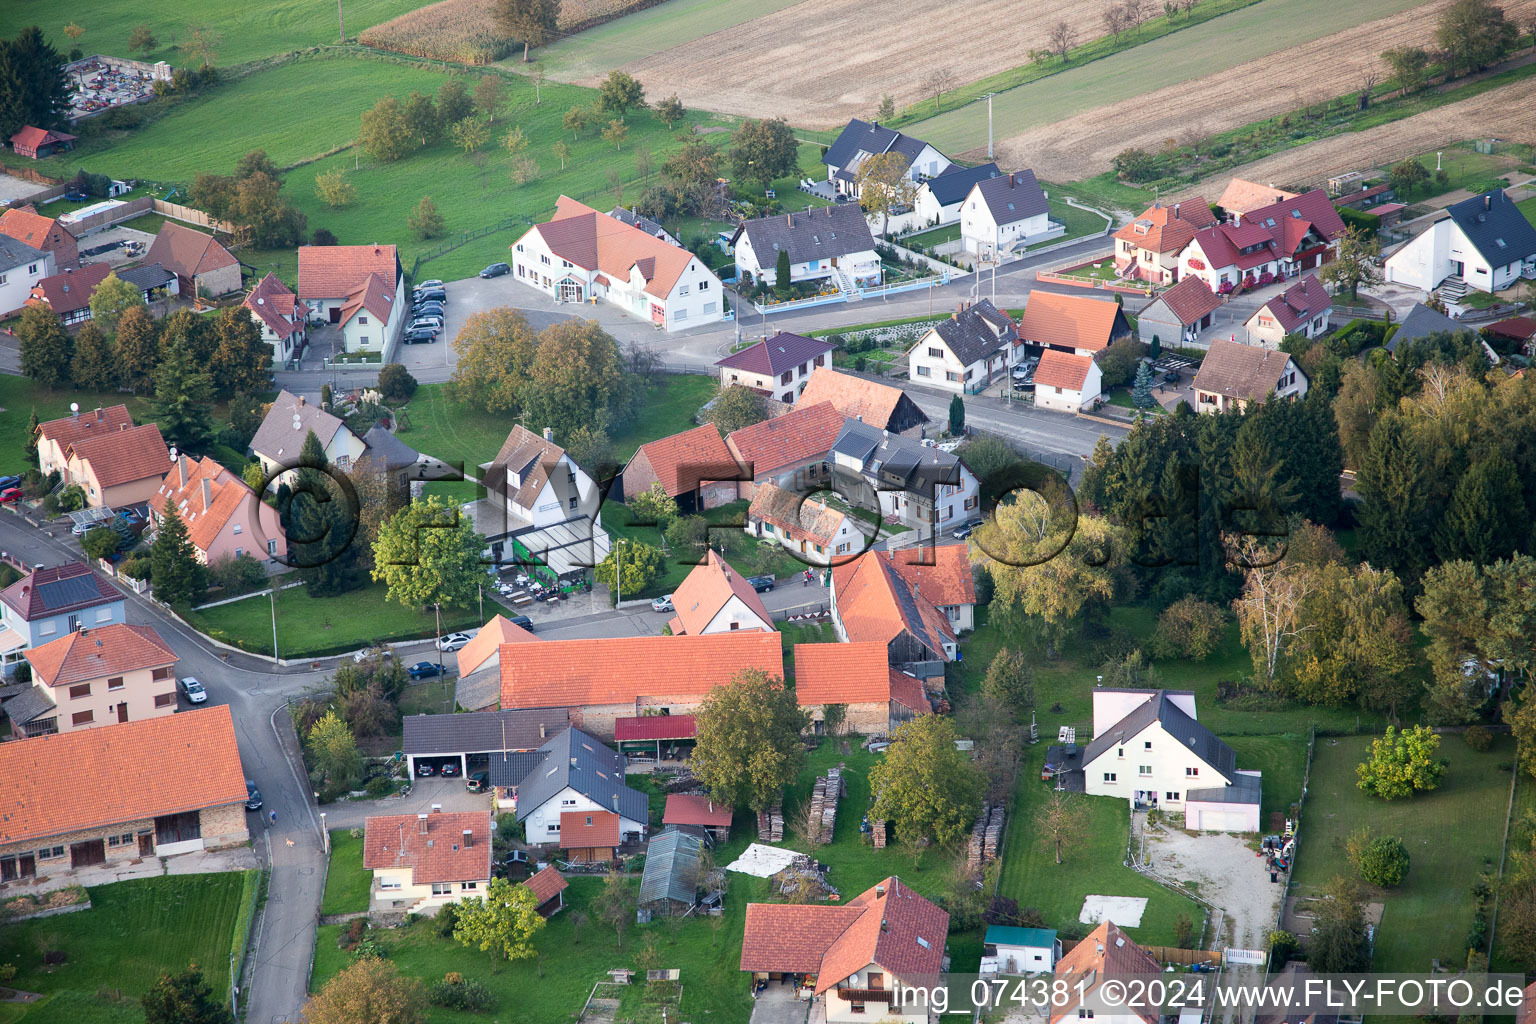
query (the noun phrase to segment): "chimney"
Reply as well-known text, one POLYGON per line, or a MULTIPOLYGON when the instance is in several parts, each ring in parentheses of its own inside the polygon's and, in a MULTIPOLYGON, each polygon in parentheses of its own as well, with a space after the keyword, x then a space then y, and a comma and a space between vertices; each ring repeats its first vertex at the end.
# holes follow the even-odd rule
POLYGON ((1173 215, 1174 219, 1180 219, 1180 203, 1175 203, 1173 207, 1173 215))
POLYGON ((875 893, 877 897, 883 897, 885 894, 885 887, 884 883, 878 883, 875 887, 875 893))
POLYGON ((1484 194, 1485 206, 1485 210, 1491 210, 1491 193, 1484 194))
POLYGON ((435 803, 431 805, 431 813, 436 814, 442 813, 442 805, 435 803))
POLYGON ((307 403, 305 396, 301 395, 298 398, 298 405, 302 407, 306 405, 307 403))
POLYGON ((464 829, 462 832, 462 846, 465 850, 471 848, 472 844, 472 829, 464 829))
POLYGON ((426 835, 428 831, 428 815, 424 813, 417 815, 418 823, 416 832, 420 835, 426 835))
POLYGON ((104 412, 101 407, 97 407, 95 411, 97 420, 99 422, 103 421, 104 417, 104 412))
POLYGON ((551 427, 547 426, 543 428, 543 436, 544 440, 552 442, 553 440, 553 432, 551 427))
POLYGON ((619 795, 615 792, 612 797, 612 802, 615 813, 619 810, 619 795))
POLYGON ((546 723, 540 721, 539 728, 539 733, 541 740, 546 739, 547 737, 547 728, 546 723))

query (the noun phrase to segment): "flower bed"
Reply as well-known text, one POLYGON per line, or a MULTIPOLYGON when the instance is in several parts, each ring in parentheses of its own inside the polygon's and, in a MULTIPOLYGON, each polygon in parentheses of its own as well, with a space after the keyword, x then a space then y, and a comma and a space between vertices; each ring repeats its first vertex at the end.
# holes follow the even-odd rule
POLYGON ((0 921, 14 922, 91 908, 89 895, 83 886, 74 885, 42 893, 29 893, 6 898, 0 902, 0 921))

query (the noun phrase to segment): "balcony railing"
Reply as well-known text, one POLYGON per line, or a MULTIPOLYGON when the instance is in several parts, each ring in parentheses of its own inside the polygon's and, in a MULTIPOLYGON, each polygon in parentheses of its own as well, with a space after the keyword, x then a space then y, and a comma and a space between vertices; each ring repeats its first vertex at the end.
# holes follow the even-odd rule
POLYGON ((890 989, 875 989, 838 987, 836 991, 839 997, 849 1002, 873 1002, 890 1003, 893 996, 890 989))

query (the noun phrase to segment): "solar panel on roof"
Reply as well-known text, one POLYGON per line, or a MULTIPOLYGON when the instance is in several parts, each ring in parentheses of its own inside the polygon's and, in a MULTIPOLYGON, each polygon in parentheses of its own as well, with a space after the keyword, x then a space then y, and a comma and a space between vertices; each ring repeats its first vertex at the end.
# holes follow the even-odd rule
POLYGON ((46 609, 54 609, 94 599, 100 595, 94 577, 86 575, 58 580, 42 584, 37 587, 37 594, 46 609))

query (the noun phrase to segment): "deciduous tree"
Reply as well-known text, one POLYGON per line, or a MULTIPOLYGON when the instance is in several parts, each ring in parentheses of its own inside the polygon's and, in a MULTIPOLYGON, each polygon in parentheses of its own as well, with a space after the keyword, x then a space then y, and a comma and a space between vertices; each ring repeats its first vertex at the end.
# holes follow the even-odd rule
POLYGON ((887 93, 882 95, 874 117, 876 122, 892 120, 896 115, 896 109, 894 99, 891 94, 887 93))
POLYGON ((1063 864, 1063 851, 1081 842, 1088 832, 1087 808, 1083 805, 1083 797, 1053 789, 1035 810, 1032 823, 1038 841, 1053 850, 1056 864, 1063 864))
POLYGON ((1506 17, 1503 8, 1488 0, 1456 0, 1440 14, 1436 30, 1436 41, 1448 57, 1449 75, 1461 70, 1478 71, 1496 62, 1516 44, 1519 33, 1517 25, 1506 17))
POLYGON ((722 385, 717 391, 713 403, 704 415, 707 420, 715 425, 722 435, 727 435, 737 430, 763 421, 768 418, 766 403, 762 395, 755 391, 739 385, 722 385))
POLYGON ((472 114, 452 124, 451 132, 455 145, 467 154, 479 149, 489 140, 490 130, 488 124, 472 114))
POLYGON ((1105 518, 1084 515, 1073 520, 1070 498, 1059 478, 1047 473, 1037 484, 1050 496, 1049 502, 1034 491, 1018 492, 1014 501, 998 504, 992 519, 977 530, 971 540, 973 547, 995 559, 991 567, 997 598, 1038 622, 1045 634, 1048 654, 1054 658, 1055 649, 1073 627, 1094 616, 1114 594, 1115 582, 1111 564, 1119 558, 1116 531, 1105 518))
POLYGON ((508 961, 530 959, 536 955, 532 941, 545 925, 545 920, 538 912, 538 900, 526 886, 514 883, 504 878, 492 878, 484 896, 460 900, 453 936, 461 944, 490 952, 497 959, 508 961))
POLYGON ((910 160, 904 155, 893 150, 866 158, 855 173, 855 182, 858 188, 860 205, 866 212, 881 215, 881 236, 885 234, 890 213, 898 208, 910 207, 916 197, 917 185, 909 176, 910 160))
POLYGON ((362 114, 357 143, 369 156, 382 162, 394 162, 405 155, 412 140, 421 138, 412 134, 411 127, 398 100, 390 95, 378 100, 374 106, 362 114))
POLYGON ((92 293, 89 303, 94 324, 102 331, 110 335, 116 332, 121 315, 132 306, 144 306, 143 294, 138 287, 117 277, 116 273, 110 273, 92 293))
POLYGON ((1373 238, 1368 237, 1357 227, 1347 225, 1340 239, 1339 249, 1335 259, 1324 265, 1319 272, 1320 279, 1326 284, 1334 284, 1336 291, 1348 288, 1352 300, 1357 300, 1360 286, 1372 287, 1382 284, 1383 277, 1375 262, 1380 253, 1380 243, 1373 238))
POLYGON ((1350 836, 1346 843, 1346 849, 1350 861, 1366 882, 1383 887, 1395 887, 1405 881, 1410 865, 1410 856, 1401 838, 1389 835, 1373 836, 1369 827, 1362 827, 1350 836))
POLYGON ((522 403, 530 420, 564 435, 583 424, 599 423, 610 429, 621 428, 631 420, 642 392, 638 379, 629 372, 620 344, 596 322, 571 319, 555 323, 541 332, 530 370, 530 385, 522 403))
POLYGON ((1063 20, 1057 22, 1051 29, 1047 37, 1047 43, 1051 52, 1055 53, 1063 62, 1067 61, 1071 48, 1075 45, 1077 37, 1076 31, 1067 21, 1063 20))
POLYGON ((658 547, 640 542, 620 543, 616 541, 603 561, 594 568, 594 575, 598 582, 632 597, 642 591, 661 575, 665 567, 665 558, 658 547))
POLYGON ((562 172, 566 169, 566 165, 571 156, 571 150, 569 144, 562 140, 557 140, 552 147, 552 152, 560 162, 562 172))
POLYGON ((445 228, 444 219, 430 196, 424 196, 407 219, 407 226, 418 239, 424 240, 440 236, 445 228))
POLYGON ((765 188, 775 179, 795 174, 798 169, 798 143, 790 126, 782 118, 772 119, 749 119, 743 122, 732 135, 729 159, 732 168, 737 177, 765 188))
POLYGON ((1368 760, 1357 766, 1358 786, 1364 792, 1388 800, 1411 797, 1417 793, 1437 789, 1446 769, 1446 761, 1437 757, 1441 738, 1422 725, 1400 731, 1389 725, 1383 737, 1373 740, 1368 760))
POLYGON ((940 104, 943 93, 953 89, 957 80, 953 71, 948 68, 938 67, 929 72, 922 81, 921 86, 924 93, 933 95, 935 99, 935 111, 940 110, 940 104))
POLYGON ((563 115, 562 122, 564 128, 572 133, 573 140, 577 138, 588 122, 587 111, 579 106, 573 106, 563 115))
POLYGON ((801 734, 809 725, 809 716, 799 707, 794 692, 780 679, 757 669, 742 669, 728 684, 712 689, 696 715, 698 741, 691 765, 695 774, 717 801, 732 806, 745 805, 756 811, 767 810, 798 775, 805 755, 801 734))
POLYGON ((1403 46, 1390 49, 1380 55, 1391 71, 1393 79, 1403 95, 1418 91, 1426 83, 1427 71, 1432 59, 1430 53, 1422 47, 1414 46, 1403 46))
POLYGON ((146 25, 139 25, 132 30, 129 37, 128 47, 130 51, 139 51, 142 55, 146 56, 159 45, 158 41, 150 28, 146 25))
POLYGON ((477 596, 477 584, 484 579, 480 561, 485 539, 474 532, 470 518, 461 514, 458 506, 436 495, 408 505, 382 525, 374 550, 373 579, 387 584, 389 598, 409 607, 421 607, 435 603, 470 608, 477 596))
POLYGON ((601 921, 614 929, 618 948, 622 949, 622 938, 625 931, 634 920, 636 904, 636 896, 629 879, 616 868, 612 868, 605 877, 603 888, 592 901, 592 913, 601 921))
POLYGON ((923 715, 897 726, 885 756, 870 772, 870 786, 875 799, 870 815, 895 823, 898 835, 910 838, 924 837, 942 845, 955 844, 967 833, 980 806, 984 781, 977 769, 956 748, 954 726, 945 715, 923 715))
POLYGON ((490 413, 505 413, 519 408, 520 396, 528 384, 539 339, 521 313, 511 308, 496 308, 472 314, 464 323, 453 343, 458 357, 452 383, 458 397, 475 407, 490 413))
POLYGON ((621 121, 616 119, 611 121, 602 131, 602 137, 605 142, 613 143, 615 150, 619 151, 628 134, 628 126, 621 121))
POLYGON ((433 96, 413 90, 408 96, 401 111, 406 132, 415 142, 418 147, 425 148, 434 144, 442 137, 444 123, 433 96))
POLYGON ((1417 189, 1429 179, 1431 173, 1416 159, 1410 158, 1393 166, 1389 173, 1389 181, 1398 198, 1405 200, 1409 199, 1417 189))
POLYGON ((476 108, 487 117, 488 121, 493 124, 498 116, 505 108, 507 101, 507 92, 506 85, 502 77, 496 74, 489 74, 478 78, 471 93, 476 108))
POLYGON ((356 199, 356 187, 345 179, 345 171, 340 165, 315 176, 316 196, 332 208, 342 208, 351 204, 356 199))
POLYGON ((1326 886, 1320 899, 1314 901, 1314 927, 1307 945, 1308 966, 1313 971, 1333 973, 1357 973, 1369 971, 1371 959, 1361 897, 1357 883, 1342 876, 1335 876, 1326 886))
POLYGON ((657 102, 653 110, 654 115, 671 129, 685 117, 686 110, 678 97, 675 93, 657 102))
POLYGON ((653 482, 649 488, 630 497, 628 503, 636 522, 653 523, 659 524, 664 528, 666 524, 679 515, 679 509, 677 501, 669 495, 661 482, 658 480, 653 482))
POLYGON ((426 998, 419 980, 402 976, 394 964, 371 955, 357 960, 325 984, 303 1007, 303 1020, 308 1024, 424 1024, 428 1019, 426 998))
POLYGON ((214 998, 210 986, 205 982, 200 968, 195 963, 176 975, 162 974, 152 988, 140 998, 145 1017, 145 1024, 232 1024, 232 1016, 227 1007, 214 998))
POLYGON ((645 108, 644 87, 627 72, 613 70, 607 77, 599 88, 599 97, 597 103, 597 110, 603 113, 617 114, 621 122, 630 109, 645 108))
POLYGON ((493 10, 496 22, 504 34, 524 42, 523 62, 528 62, 530 48, 544 46, 556 34, 561 8, 561 0, 498 0, 493 10))

